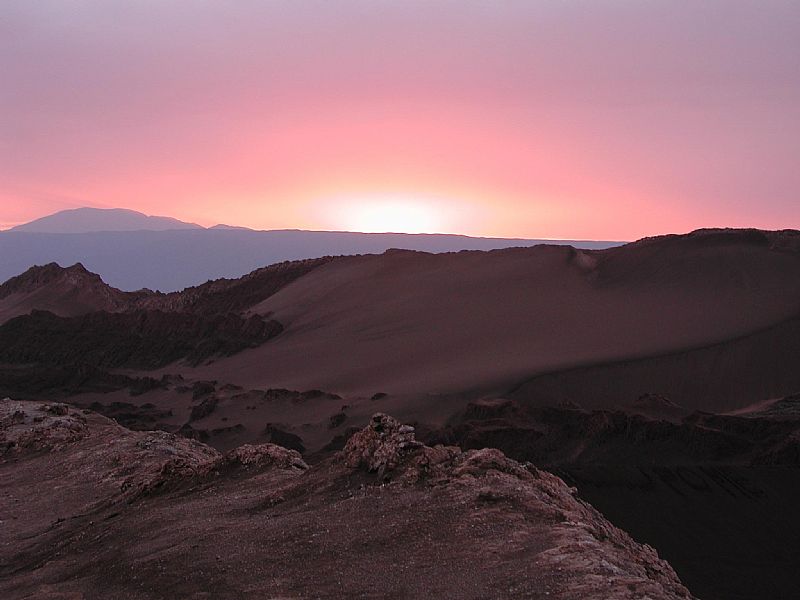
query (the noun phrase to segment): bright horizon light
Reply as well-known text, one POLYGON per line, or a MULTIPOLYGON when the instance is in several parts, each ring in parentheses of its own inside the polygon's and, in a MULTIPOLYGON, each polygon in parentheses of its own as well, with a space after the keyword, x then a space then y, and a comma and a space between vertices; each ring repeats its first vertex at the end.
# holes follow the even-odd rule
POLYGON ((468 3, 438 2, 194 2, 98 2, 5 0, 0 9, 0 219, 8 226, 80 206, 125 208, 211 226, 220 222, 260 229, 432 231, 488 237, 618 240, 718 226, 776 229, 800 227, 798 206, 800 137, 800 2, 725 0, 685 3, 612 1, 586 3, 519 0, 468 3))
POLYGON ((444 225, 442 217, 435 205, 422 200, 397 198, 396 199, 366 198, 359 201, 354 201, 344 210, 339 218, 341 227, 348 231, 368 233, 436 233, 441 231, 444 225))

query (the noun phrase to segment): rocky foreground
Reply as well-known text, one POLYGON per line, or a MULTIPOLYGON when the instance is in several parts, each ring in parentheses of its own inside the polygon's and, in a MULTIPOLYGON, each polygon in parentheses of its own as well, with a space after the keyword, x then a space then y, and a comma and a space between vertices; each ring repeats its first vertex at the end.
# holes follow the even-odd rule
POLYGON ((412 429, 383 414, 375 415, 368 426, 351 437, 343 451, 311 468, 292 450, 270 444, 242 446, 225 454, 201 443, 162 432, 133 432, 102 416, 62 405, 5 400, 0 402, 0 597, 59 599, 425 597, 472 598, 638 598, 665 599, 692 598, 669 565, 648 546, 638 544, 585 503, 562 480, 529 464, 520 464, 491 449, 464 451, 448 446, 427 447, 416 440, 412 429))

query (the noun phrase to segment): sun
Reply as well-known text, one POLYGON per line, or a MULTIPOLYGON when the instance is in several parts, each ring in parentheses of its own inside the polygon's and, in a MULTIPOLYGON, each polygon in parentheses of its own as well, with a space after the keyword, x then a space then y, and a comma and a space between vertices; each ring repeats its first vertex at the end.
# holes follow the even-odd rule
POLYGON ((346 209, 345 223, 346 230, 367 233, 434 233, 441 230, 441 224, 439 214, 435 206, 422 200, 391 199, 376 199, 353 202, 346 209))

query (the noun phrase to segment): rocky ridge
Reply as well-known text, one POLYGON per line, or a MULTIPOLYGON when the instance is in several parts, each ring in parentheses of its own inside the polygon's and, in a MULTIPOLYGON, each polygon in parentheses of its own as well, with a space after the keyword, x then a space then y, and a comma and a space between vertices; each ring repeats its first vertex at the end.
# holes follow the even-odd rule
POLYGON ((123 292, 105 284, 99 276, 88 271, 80 263, 66 268, 53 264, 34 267, 0 286, 0 322, 5 313, 8 319, 0 325, 0 361, 9 364, 40 364, 82 367, 154 369, 183 358, 195 366, 213 356, 227 356, 263 343, 281 333, 282 325, 274 319, 244 314, 246 310, 308 272, 332 259, 327 258, 281 263, 259 269, 239 279, 214 281, 179 292, 164 294, 147 290, 136 292, 123 292))
MULTIPOLYGON (((32 267, 25 272, 0 284, 0 300, 16 295, 37 293, 44 288, 58 289, 61 294, 81 295, 85 304, 78 314, 83 314, 96 311, 117 312, 139 311, 186 312, 205 315, 240 312, 262 301, 286 285, 317 267, 331 261, 333 257, 282 262, 258 269, 238 279, 218 279, 177 292, 163 293, 145 289, 135 292, 124 292, 105 283, 100 276, 89 271, 80 263, 67 267, 62 267, 55 263, 32 267)), ((38 308, 35 300, 27 310, 34 310, 38 308)))
POLYGON ((426 447, 416 440, 413 429, 379 413, 368 426, 351 437, 343 451, 309 470, 296 452, 272 445, 244 446, 223 455, 201 443, 160 432, 131 432, 96 414, 59 405, 5 400, 0 403, 0 477, 8 484, 0 502, 7 534, 0 546, 0 593, 6 598, 195 598, 332 597, 353 596, 402 598, 445 593, 464 598, 692 598, 669 566, 649 547, 637 543, 582 501, 556 476, 509 459, 497 450, 463 452, 453 447, 426 447), (45 491, 59 488, 58 500, 45 491), (473 567, 478 559, 484 567, 478 574, 473 567))

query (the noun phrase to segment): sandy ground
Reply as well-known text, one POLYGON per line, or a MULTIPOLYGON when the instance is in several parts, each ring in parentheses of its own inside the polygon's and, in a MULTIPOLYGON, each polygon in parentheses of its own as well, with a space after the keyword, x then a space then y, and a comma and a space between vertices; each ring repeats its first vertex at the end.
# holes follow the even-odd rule
POLYGON ((202 368, 203 377, 235 382, 246 387, 320 388, 342 394, 368 395, 378 391, 400 394, 460 392, 478 390, 496 392, 538 374, 579 366, 644 357, 700 347, 749 334, 797 315, 800 308, 800 253, 771 250, 768 246, 736 238, 709 243, 706 239, 681 238, 593 253, 550 247, 436 255, 406 252, 341 259, 320 268, 294 282, 252 310, 276 317, 287 328, 278 340, 202 368))

